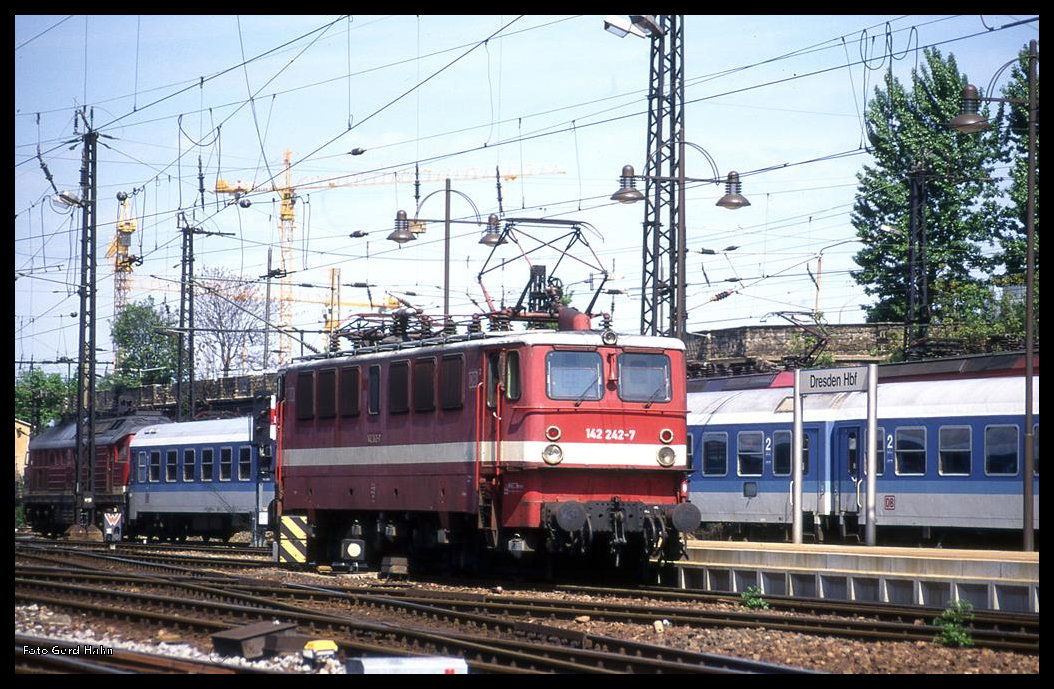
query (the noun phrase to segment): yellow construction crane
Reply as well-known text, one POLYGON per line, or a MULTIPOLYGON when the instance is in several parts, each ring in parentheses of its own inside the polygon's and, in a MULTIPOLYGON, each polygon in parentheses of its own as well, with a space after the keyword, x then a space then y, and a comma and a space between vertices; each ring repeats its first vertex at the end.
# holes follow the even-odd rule
POLYGON ((133 266, 142 262, 138 257, 130 254, 131 238, 137 227, 136 220, 132 217, 128 194, 122 191, 118 193, 117 198, 120 204, 116 226, 116 233, 107 251, 106 258, 114 258, 114 308, 116 313, 126 304, 131 285, 131 274, 133 266))
MULTIPOLYGON (((232 185, 225 180, 218 178, 215 189, 217 194, 230 194, 240 201, 250 192, 267 191, 278 193, 280 198, 279 219, 280 265, 275 273, 279 276, 279 312, 276 327, 282 332, 289 332, 291 325, 292 285, 288 277, 292 270, 295 227, 295 210, 296 190, 311 188, 319 189, 361 185, 378 185, 412 181, 454 179, 480 179, 493 176, 480 170, 440 171, 423 170, 405 171, 349 179, 345 177, 337 177, 330 180, 306 179, 294 186, 291 173, 291 151, 287 149, 284 154, 284 184, 280 185, 270 181, 270 188, 263 186, 259 187, 239 181, 232 185)), ((287 336, 279 336, 278 356, 280 364, 289 363, 291 343, 287 336)), ((534 175, 563 174, 559 169, 543 170, 532 168, 521 176, 534 175)), ((506 174, 499 177, 505 181, 516 180, 521 174, 506 174)))

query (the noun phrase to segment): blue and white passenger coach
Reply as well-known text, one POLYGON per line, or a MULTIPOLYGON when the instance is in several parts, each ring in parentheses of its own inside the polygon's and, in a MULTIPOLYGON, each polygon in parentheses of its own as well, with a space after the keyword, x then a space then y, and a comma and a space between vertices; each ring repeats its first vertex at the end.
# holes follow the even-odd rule
MULTIPOLYGON (((877 417, 881 445, 877 455, 876 518, 878 534, 921 530, 922 534, 955 530, 959 535, 1021 530, 1023 517, 1024 412, 1025 386, 1021 375, 962 379, 879 383, 877 417)), ((688 393, 688 424, 693 464, 690 485, 691 501, 700 508, 704 524, 720 523, 746 533, 784 532, 791 521, 793 391, 787 387, 688 393)), ((817 536, 859 533, 866 521, 867 392, 850 392, 803 396, 803 506, 807 531, 815 525, 817 536)), ((1039 529, 1038 375, 1033 380, 1035 455, 1033 528, 1039 529)))
POLYGON ((133 533, 166 538, 192 536, 214 537, 226 540, 235 532, 269 524, 273 513, 274 486, 269 457, 261 460, 258 448, 253 442, 253 417, 185 422, 152 426, 141 429, 130 444, 135 467, 129 482, 129 520, 133 533))

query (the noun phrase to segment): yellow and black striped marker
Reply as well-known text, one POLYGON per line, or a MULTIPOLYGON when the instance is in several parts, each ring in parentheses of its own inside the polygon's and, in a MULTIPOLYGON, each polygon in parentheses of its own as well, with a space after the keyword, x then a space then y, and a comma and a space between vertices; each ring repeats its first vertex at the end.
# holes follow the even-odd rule
POLYGON ((307 516, 289 516, 283 515, 280 520, 280 528, 278 550, 278 564, 305 564, 307 559, 308 535, 307 516))

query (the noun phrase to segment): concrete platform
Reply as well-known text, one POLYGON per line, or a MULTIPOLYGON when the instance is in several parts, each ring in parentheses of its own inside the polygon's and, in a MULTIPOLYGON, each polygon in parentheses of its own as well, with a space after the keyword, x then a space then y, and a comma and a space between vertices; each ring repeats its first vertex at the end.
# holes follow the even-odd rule
POLYGON ((977 609, 1039 613, 1039 553, 970 550, 845 546, 819 544, 755 543, 689 540, 688 560, 675 563, 680 587, 739 593, 751 586, 759 587, 761 594, 933 606, 943 608, 955 600, 967 600, 977 609))

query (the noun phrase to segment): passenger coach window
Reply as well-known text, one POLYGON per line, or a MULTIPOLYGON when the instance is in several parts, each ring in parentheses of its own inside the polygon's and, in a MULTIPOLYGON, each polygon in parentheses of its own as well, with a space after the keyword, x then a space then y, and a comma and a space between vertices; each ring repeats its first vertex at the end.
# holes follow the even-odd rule
POLYGON ((238 481, 247 481, 251 479, 252 471, 252 459, 251 448, 248 446, 241 446, 239 449, 238 476, 238 481))
POLYGON ((150 461, 149 482, 159 482, 161 478, 161 455, 160 451, 151 451, 150 456, 150 461))
POLYGON ((763 467, 763 446, 764 436, 762 431, 744 431, 737 434, 738 475, 743 476, 761 476, 763 467))
POLYGON ((220 469, 219 481, 230 481, 232 476, 232 471, 233 455, 232 448, 228 447, 221 448, 220 469))
POLYGON ((166 453, 166 461, 165 482, 174 482, 177 480, 178 468, 178 450, 168 450, 166 453))
POLYGON ((314 415, 314 376, 312 371, 300 372, 297 377, 296 400, 296 409, 297 419, 302 420, 312 419, 314 415))
POLYGON ((985 473, 991 475, 1015 475, 1018 470, 1018 428, 1014 426, 988 426, 985 430, 985 473))
POLYGON ((140 451, 138 454, 138 474, 137 479, 138 483, 146 483, 148 479, 148 456, 146 452, 140 451))
POLYGON ((436 361, 433 357, 414 361, 413 368, 413 396, 415 412, 429 412, 435 410, 435 373, 436 361))
POLYGON ((671 398, 671 367, 669 358, 666 354, 624 353, 618 357, 618 386, 620 399, 625 401, 650 403, 659 402, 669 402, 671 398))
POLYGON ((727 433, 704 433, 702 437, 702 450, 703 474, 709 476, 723 476, 727 474, 727 433))
POLYGON ((566 351, 550 351, 546 357, 546 379, 547 393, 550 399, 574 400, 578 402, 586 400, 601 400, 603 393, 602 359, 598 352, 566 351))
POLYGON ((360 412, 360 369, 356 367, 345 367, 340 370, 339 387, 339 396, 340 416, 345 417, 357 416, 360 412))
POLYGON ((317 414, 318 418, 332 418, 336 416, 336 369, 323 369, 318 371, 317 392, 317 414))
POLYGON ((214 454, 214 450, 210 448, 202 450, 201 480, 211 482, 214 478, 213 464, 214 454))
MULTIPOLYGON (((773 476, 790 476, 793 472, 793 459, 792 432, 786 431, 775 431, 773 435, 773 476)), ((802 452, 802 472, 804 476, 808 473, 809 461, 809 435, 804 433, 802 452)))
POLYGON ((924 475, 926 470, 926 455, 925 428, 898 428, 895 432, 895 442, 896 474, 901 475, 924 475))
POLYGON ((195 450, 191 449, 186 449, 183 454, 183 480, 186 482, 191 482, 194 480, 195 470, 195 450))
POLYGON ((440 403, 441 409, 458 409, 462 407, 464 402, 464 392, 463 359, 462 355, 450 355, 442 357, 439 374, 440 403))
POLYGON ((971 471, 971 435, 969 427, 940 427, 939 432, 939 472, 943 475, 969 475, 971 471))
POLYGON ((876 476, 882 476, 884 471, 885 459, 885 433, 883 427, 877 427, 877 434, 875 440, 876 444, 875 449, 876 476))

